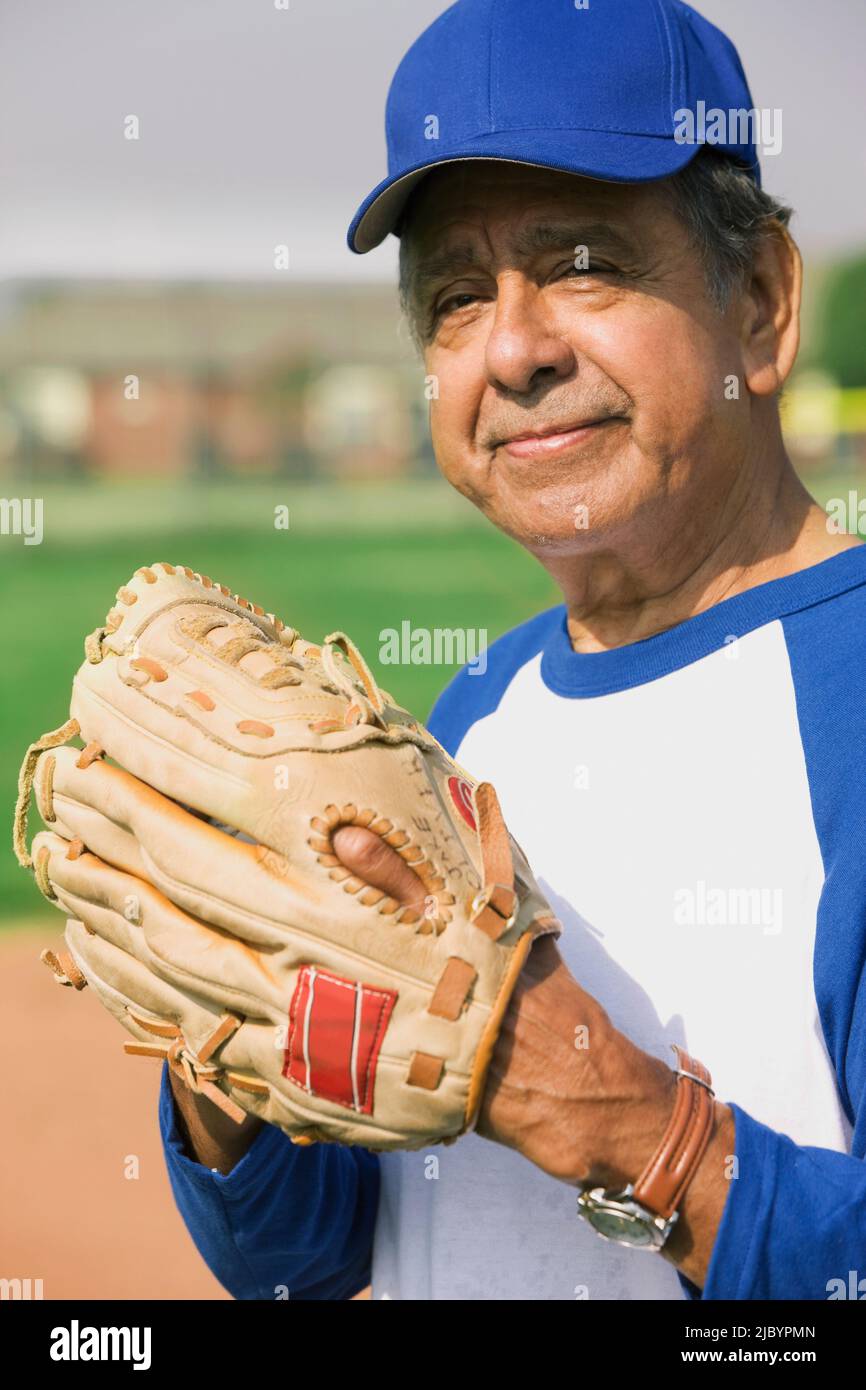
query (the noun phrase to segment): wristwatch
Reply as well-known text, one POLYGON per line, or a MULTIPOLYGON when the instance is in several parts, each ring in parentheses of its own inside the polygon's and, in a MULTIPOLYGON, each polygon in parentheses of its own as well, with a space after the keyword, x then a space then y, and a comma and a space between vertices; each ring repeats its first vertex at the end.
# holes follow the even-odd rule
POLYGON ((629 1247, 660 1252, 678 1219, 678 1208, 703 1156, 712 1131, 714 1115, 712 1079, 706 1068, 677 1045, 671 1044, 680 1062, 674 1073, 678 1076, 675 1106, 667 1129, 657 1149, 636 1182, 618 1191, 585 1187, 577 1198, 578 1211, 603 1238, 629 1247))

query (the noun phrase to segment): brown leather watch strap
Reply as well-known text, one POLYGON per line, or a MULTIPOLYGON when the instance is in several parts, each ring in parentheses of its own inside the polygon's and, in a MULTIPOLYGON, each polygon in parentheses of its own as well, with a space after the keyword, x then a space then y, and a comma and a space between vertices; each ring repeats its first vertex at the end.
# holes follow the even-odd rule
POLYGON ((669 1219, 679 1207, 685 1192, 695 1173, 711 1136, 714 1118, 714 1104, 711 1077, 706 1068, 677 1045, 672 1046, 679 1060, 676 1100, 670 1122, 658 1148, 634 1185, 633 1198, 664 1219, 669 1219))

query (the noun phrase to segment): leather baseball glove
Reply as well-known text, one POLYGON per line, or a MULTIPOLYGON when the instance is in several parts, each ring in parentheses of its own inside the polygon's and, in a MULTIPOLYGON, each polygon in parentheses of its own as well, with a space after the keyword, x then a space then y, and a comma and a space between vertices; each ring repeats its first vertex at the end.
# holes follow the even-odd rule
POLYGON ((62 984, 91 987, 133 1038, 128 1053, 167 1058, 173 1071, 240 1122, 248 1111, 281 1128, 296 1142, 337 1141, 384 1150, 449 1142, 474 1126, 502 1017, 534 937, 561 930, 518 847, 507 833, 492 786, 474 783, 422 726, 380 689, 355 645, 341 632, 314 646, 269 613, 190 569, 161 564, 137 570, 101 626, 85 642, 86 658, 74 679, 69 722, 30 746, 21 771, 14 839, 19 862, 33 869, 39 889, 68 916, 64 950, 42 952, 62 984), (26 848, 26 814, 33 789, 46 829, 26 848), (367 877, 351 869, 360 846, 367 877))

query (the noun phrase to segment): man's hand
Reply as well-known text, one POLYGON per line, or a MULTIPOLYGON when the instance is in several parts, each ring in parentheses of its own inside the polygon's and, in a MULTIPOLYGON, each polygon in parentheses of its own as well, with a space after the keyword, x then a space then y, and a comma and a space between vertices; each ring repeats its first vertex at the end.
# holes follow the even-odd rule
POLYGON ((638 1159, 638 1154, 625 1150, 625 1141, 634 1131, 643 1135, 640 1150, 646 1162, 661 1139, 674 1103, 675 1078, 670 1068, 639 1049, 615 1029, 603 1007, 572 978, 552 938, 541 938, 535 943, 511 1001, 491 1064, 477 1132, 515 1149, 556 1178, 576 1185, 589 1180, 607 1181, 609 1164, 600 1162, 599 1137, 603 1132, 605 1152, 622 1151, 623 1161, 638 1159), (658 1095, 669 1096, 668 1114, 658 1115, 658 1095))
MULTIPOLYGON (((490 1067, 477 1130, 484 1137, 514 1149, 548 1173, 566 1183, 619 1187, 636 1180, 662 1139, 673 1111, 677 1081, 673 1069, 640 1049, 614 1027, 603 1007, 572 978, 553 939, 545 937, 535 942, 508 1009, 490 1067)), ((703 1284, 727 1194, 726 1161, 734 1151, 734 1122, 729 1108, 717 1102, 714 1134, 680 1210, 680 1218, 663 1252, 699 1287, 703 1284)))

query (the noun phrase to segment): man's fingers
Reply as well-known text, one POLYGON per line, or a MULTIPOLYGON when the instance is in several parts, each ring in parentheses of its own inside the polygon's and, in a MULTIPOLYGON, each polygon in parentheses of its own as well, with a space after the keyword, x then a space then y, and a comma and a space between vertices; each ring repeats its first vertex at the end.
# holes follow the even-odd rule
POLYGON ((332 842, 335 854, 350 871, 374 887, 380 889, 405 907, 411 907, 419 911, 423 909, 426 892, 425 886, 420 879, 391 846, 384 842, 380 836, 361 826, 343 826, 333 833, 332 842))

